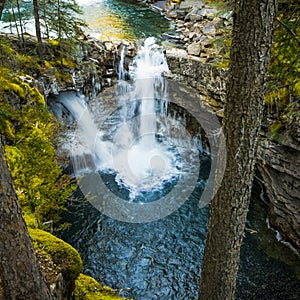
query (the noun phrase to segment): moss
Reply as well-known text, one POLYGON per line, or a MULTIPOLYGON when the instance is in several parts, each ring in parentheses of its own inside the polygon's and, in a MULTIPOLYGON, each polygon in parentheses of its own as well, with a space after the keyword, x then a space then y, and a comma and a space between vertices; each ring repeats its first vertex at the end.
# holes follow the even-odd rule
POLYGON ((60 270, 66 280, 75 280, 79 275, 81 271, 82 267, 82 260, 78 252, 70 245, 58 238, 49 233, 42 230, 29 228, 29 233, 33 240, 34 247, 40 255, 46 256, 50 256, 53 262, 57 265, 59 265, 60 270))
POLYGON ((62 65, 70 68, 76 68, 77 64, 71 59, 68 57, 65 58, 64 56, 59 62, 60 63, 62 63, 62 65))
POLYGON ((45 67, 48 69, 54 68, 53 67, 53 63, 49 61, 45 60, 44 63, 45 67))
POLYGON ((59 46, 59 41, 57 40, 52 39, 48 39, 48 41, 52 46, 57 47, 59 46))
POLYGON ((80 274, 75 283, 75 289, 74 293, 75 297, 75 300, 112 300, 125 299, 120 297, 119 297, 116 292, 109 288, 105 286, 100 285, 96 280, 90 277, 83 274, 80 274))
POLYGON ((34 215, 35 214, 33 214, 29 212, 25 212, 23 209, 23 215, 25 222, 27 226, 27 228, 31 228, 34 229, 38 227, 38 224, 36 219, 34 215))
POLYGON ((68 72, 63 71, 56 68, 55 71, 55 77, 57 81, 60 85, 64 87, 68 85, 68 84, 72 85, 73 84, 73 80, 72 75, 68 72))

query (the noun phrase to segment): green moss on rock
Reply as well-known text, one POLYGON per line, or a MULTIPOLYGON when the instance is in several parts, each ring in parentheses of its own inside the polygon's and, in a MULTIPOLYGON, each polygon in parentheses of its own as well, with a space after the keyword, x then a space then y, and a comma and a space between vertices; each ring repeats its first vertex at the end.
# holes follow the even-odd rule
POLYGON ((49 233, 42 230, 29 228, 29 233, 32 238, 34 246, 39 255, 45 256, 49 256, 54 263, 59 267, 60 271, 63 275, 66 280, 75 280, 79 275, 82 269, 82 260, 77 250, 70 245, 58 238, 49 233))
POLYGON ((94 279, 90 277, 83 274, 80 274, 75 283, 75 290, 74 292, 75 300, 112 300, 125 299, 118 296, 116 292, 109 288, 110 287, 103 286, 100 284, 94 279))

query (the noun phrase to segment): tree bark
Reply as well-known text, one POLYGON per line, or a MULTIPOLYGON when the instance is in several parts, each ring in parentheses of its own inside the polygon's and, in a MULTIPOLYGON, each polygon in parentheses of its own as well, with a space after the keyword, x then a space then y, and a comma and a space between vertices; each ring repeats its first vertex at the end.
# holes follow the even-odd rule
POLYGON ((40 25, 39 8, 38 0, 33 0, 34 14, 35 23, 36 35, 38 43, 38 48, 37 46, 39 58, 42 60, 43 56, 42 45, 41 26, 40 25))
POLYGON ((240 257, 240 249, 243 239, 246 218, 250 199, 259 133, 262 117, 264 101, 264 84, 270 59, 270 53, 273 24, 276 8, 276 0, 238 0, 236 4, 234 19, 228 84, 227 85, 227 100, 224 113, 224 133, 226 138, 227 154, 227 164, 222 184, 211 204, 210 219, 200 282, 199 295, 198 300, 223 300, 234 299, 236 287, 236 279, 240 257))
POLYGON ((0 20, 1 20, 4 7, 6 0, 0 0, 0 20))
POLYGON ((0 224, 0 269, 1 283, 3 287, 5 295, 5 299, 10 300, 19 300, 23 299, 40 300, 48 300, 53 299, 46 283, 40 269, 39 263, 35 254, 31 240, 19 206, 13 184, 4 155, 1 138, 0 135, 0 215, 1 219, 0 224))

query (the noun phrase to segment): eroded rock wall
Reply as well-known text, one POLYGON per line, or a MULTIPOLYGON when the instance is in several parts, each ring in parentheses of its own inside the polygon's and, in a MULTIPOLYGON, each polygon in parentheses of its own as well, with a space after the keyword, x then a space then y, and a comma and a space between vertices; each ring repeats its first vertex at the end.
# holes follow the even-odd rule
MULTIPOLYGON (((262 179, 269 202, 269 215, 270 225, 279 231, 283 240, 287 241, 298 251, 300 251, 300 138, 299 129, 294 128, 292 137, 290 133, 286 133, 284 144, 277 143, 269 139, 267 133, 262 133, 258 153, 257 168, 262 179)), ((176 78, 182 82, 196 89, 218 114, 220 117, 225 99, 225 92, 226 70, 218 68, 212 65, 203 62, 199 59, 180 51, 172 52, 168 51, 167 56, 169 67, 172 73, 176 74, 176 78)))
POLYGON ((176 79, 186 84, 191 87, 195 88, 201 95, 205 97, 206 102, 216 111, 219 111, 223 109, 225 98, 225 88, 226 69, 220 69, 204 62, 200 59, 196 57, 188 55, 185 51, 177 50, 174 49, 167 51, 167 59, 169 67, 172 73, 176 75, 176 79))

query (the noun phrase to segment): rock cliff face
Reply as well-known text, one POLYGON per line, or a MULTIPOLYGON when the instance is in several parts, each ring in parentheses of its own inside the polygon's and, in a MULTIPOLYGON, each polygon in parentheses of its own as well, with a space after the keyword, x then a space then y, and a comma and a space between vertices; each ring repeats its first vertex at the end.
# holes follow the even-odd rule
MULTIPOLYGON (((283 240, 287 241, 298 251, 300 251, 300 147, 300 139, 299 128, 296 127, 292 132, 286 133, 284 144, 279 144, 272 141, 262 132, 258 154, 257 168, 262 179, 269 202, 269 215, 270 225, 279 231, 283 240)), ((226 70, 215 67, 202 61, 198 58, 189 55, 184 51, 168 51, 167 56, 169 67, 172 73, 176 74, 176 78, 182 82, 196 89, 219 115, 222 116, 222 110, 225 99, 225 90, 226 70)))
POLYGON ((117 54, 118 52, 115 45, 109 42, 103 43, 92 38, 84 37, 85 41, 85 44, 81 44, 77 46, 76 65, 63 65, 59 68, 54 69, 50 69, 39 78, 39 82, 40 84, 39 89, 46 97, 51 94, 57 94, 62 91, 71 90, 80 90, 88 97, 94 96, 104 87, 112 84, 112 83, 116 78, 116 72, 115 63, 117 59, 117 54))
POLYGON ((216 111, 221 115, 224 103, 225 97, 225 88, 226 69, 219 69, 211 65, 206 63, 201 59, 197 57, 189 55, 184 51, 180 50, 173 49, 166 52, 169 67, 172 73, 176 75, 176 79, 177 79, 191 87, 192 87, 199 91, 200 94, 204 96, 208 104, 216 111))
POLYGON ((290 242, 293 247, 299 250, 300 248, 300 162, 300 147, 296 148, 292 147, 289 145, 280 145, 273 142, 268 139, 262 139, 260 144, 259 153, 258 169, 264 184, 269 201, 269 211, 270 223, 274 228, 278 229, 281 235, 280 239, 290 242))

